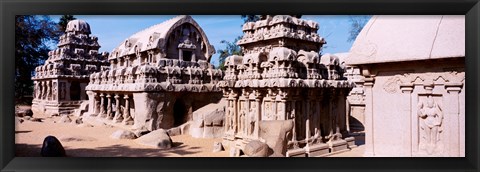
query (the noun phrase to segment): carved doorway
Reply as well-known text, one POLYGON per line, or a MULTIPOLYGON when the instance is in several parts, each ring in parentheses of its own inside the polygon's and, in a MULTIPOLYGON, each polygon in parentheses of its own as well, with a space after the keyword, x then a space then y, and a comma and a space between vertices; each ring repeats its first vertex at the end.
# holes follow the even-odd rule
POLYGON ((177 99, 174 104, 173 111, 174 123, 174 127, 180 126, 181 125, 186 122, 186 116, 187 110, 185 104, 185 102, 181 99, 177 99))
POLYGON ((71 82, 70 91, 70 99, 76 101, 76 100, 80 100, 81 91, 80 84, 81 83, 77 82, 73 81, 75 82, 71 82))

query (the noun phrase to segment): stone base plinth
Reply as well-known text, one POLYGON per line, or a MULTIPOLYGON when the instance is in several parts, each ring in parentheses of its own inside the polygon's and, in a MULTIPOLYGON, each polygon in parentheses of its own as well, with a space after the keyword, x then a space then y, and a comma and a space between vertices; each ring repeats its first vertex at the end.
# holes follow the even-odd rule
POLYGON ((348 149, 348 145, 347 141, 343 140, 334 140, 336 141, 332 141, 330 145, 331 152, 335 152, 344 150, 348 149))
POLYGON ((306 157, 307 154, 306 153, 305 149, 301 148, 297 148, 299 149, 291 149, 287 151, 286 156, 289 157, 306 157))
POLYGON ((348 137, 344 139, 346 140, 344 141, 347 141, 347 144, 348 148, 354 148, 358 147, 355 143, 355 138, 353 137, 348 137))
POLYGON ((309 157, 315 157, 325 155, 330 153, 330 148, 327 144, 321 143, 319 144, 312 145, 309 147, 309 151, 307 153, 309 157))

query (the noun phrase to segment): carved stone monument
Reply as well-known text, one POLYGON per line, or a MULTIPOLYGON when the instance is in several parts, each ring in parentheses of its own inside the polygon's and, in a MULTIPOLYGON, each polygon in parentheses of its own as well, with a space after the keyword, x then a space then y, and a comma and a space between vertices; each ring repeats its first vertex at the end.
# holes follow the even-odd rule
POLYGON ((240 56, 235 55, 227 58, 225 62, 226 69, 224 79, 218 84, 223 90, 226 108, 224 145, 233 150, 243 150, 245 145, 252 140, 262 140, 259 127, 259 121, 293 120, 293 129, 284 136, 288 139, 286 156, 315 156, 347 148, 347 143, 342 135, 346 130, 345 108, 346 104, 346 96, 354 84, 341 77, 344 71, 341 67, 337 58, 319 59, 319 51, 326 41, 317 34, 318 26, 317 22, 301 19, 293 16, 285 15, 271 16, 267 15, 257 22, 248 22, 243 25, 243 38, 236 43, 242 47, 244 55, 240 56))
POLYGON ((465 16, 373 16, 360 33, 353 45, 349 57, 345 60, 348 65, 360 68, 364 79, 363 87, 365 92, 365 140, 366 156, 400 156, 404 157, 417 156, 428 156, 465 157, 465 151, 465 16))
POLYGON ((106 60, 108 53, 98 54, 99 46, 97 37, 91 36, 91 32, 89 24, 82 20, 73 20, 68 23, 64 34, 59 39, 58 48, 48 53, 49 57, 43 65, 36 67, 35 74, 32 78, 34 82, 34 91, 32 105, 32 111, 36 114, 58 115, 63 114, 69 114, 79 107, 83 100, 87 100, 87 96, 85 93, 85 88, 89 81, 89 74, 100 71, 103 68, 108 67, 108 61, 106 60))
POLYGON ((212 102, 218 102, 222 96, 221 90, 216 85, 223 75, 222 71, 213 67, 209 62, 212 55, 215 51, 213 46, 209 43, 205 34, 198 24, 189 16, 179 16, 159 24, 152 26, 129 37, 112 51, 108 59, 111 65, 109 70, 95 73, 90 76, 90 82, 86 89, 90 103, 87 117, 96 118, 109 123, 122 126, 132 130, 140 131, 173 128, 191 120, 193 111, 212 102))

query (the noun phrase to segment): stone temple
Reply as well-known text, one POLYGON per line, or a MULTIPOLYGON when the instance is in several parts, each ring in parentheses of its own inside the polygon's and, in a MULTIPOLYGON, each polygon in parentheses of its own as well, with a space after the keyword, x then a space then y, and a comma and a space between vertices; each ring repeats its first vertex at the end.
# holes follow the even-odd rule
POLYGON ((95 118, 119 125, 135 131, 151 131, 162 128, 167 129, 178 126, 192 119, 192 113, 199 108, 213 102, 218 102, 222 97, 221 89, 216 86, 217 82, 221 80, 223 75, 222 71, 213 67, 209 62, 212 55, 215 51, 213 46, 209 42, 205 34, 198 24, 189 16, 179 16, 159 24, 152 26, 129 37, 110 53, 108 59, 110 63, 110 69, 90 75, 90 82, 86 89, 90 106, 85 116, 95 118))
POLYGON ((84 91, 89 81, 90 74, 99 71, 103 68, 108 68, 108 62, 106 59, 108 53, 98 54, 100 46, 97 42, 98 38, 90 35, 91 32, 89 24, 82 20, 73 20, 68 23, 64 34, 59 39, 58 48, 48 53, 49 57, 43 65, 36 67, 35 74, 32 78, 34 82, 34 89, 32 105, 32 111, 37 114, 43 113, 49 115, 71 114, 82 102, 88 98, 84 91))
POLYGON ((345 138, 346 130, 346 121, 345 117, 346 97, 353 86, 352 82, 347 81, 343 76, 344 70, 339 63, 339 59, 332 56, 324 59, 319 59, 319 51, 326 42, 317 32, 319 28, 318 23, 287 15, 280 15, 272 16, 268 15, 256 22, 248 22, 243 25, 244 36, 236 43, 241 46, 244 54, 243 56, 231 56, 227 58, 225 63, 226 69, 224 79, 218 84, 223 90, 223 97, 226 103, 224 145, 230 148, 238 156, 241 151, 245 151, 245 145, 254 140, 264 140, 271 147, 276 147, 275 141, 269 140, 272 132, 281 132, 276 134, 280 138, 286 138, 286 147, 280 148, 280 156, 316 156, 347 149, 349 144, 353 144, 353 138, 345 138), (283 124, 275 125, 275 121, 283 124))
POLYGON ((413 156, 458 157, 465 157, 465 22, 465 16, 439 16, 373 16, 360 33, 354 43, 345 61, 347 65, 359 68, 364 78, 362 83, 365 97, 365 156, 396 156, 409 157, 413 156))

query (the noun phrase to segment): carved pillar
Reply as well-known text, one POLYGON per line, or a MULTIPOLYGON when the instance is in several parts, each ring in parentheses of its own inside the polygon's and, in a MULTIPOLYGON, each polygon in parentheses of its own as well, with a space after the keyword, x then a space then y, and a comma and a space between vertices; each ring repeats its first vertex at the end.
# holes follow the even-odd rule
POLYGON ((374 76, 369 76, 371 77, 365 78, 364 89, 365 87, 365 151, 364 156, 374 156, 374 143, 373 139, 374 135, 373 124, 374 120, 373 119, 374 112, 373 111, 373 90, 372 90, 374 83, 374 76))
POLYGON ((133 120, 130 113, 130 104, 129 97, 130 96, 126 95, 123 97, 125 101, 125 107, 123 113, 123 123, 126 125, 133 125, 133 120))
POLYGON ((106 95, 107 101, 107 119, 113 119, 112 110, 112 96, 109 94, 106 95))
POLYGON ((115 98, 116 103, 115 110, 114 122, 118 123, 122 122, 123 118, 121 113, 120 110, 121 109, 120 104, 120 98, 119 94, 115 94, 114 98, 115 98))
POLYGON ((460 127, 462 127, 465 125, 460 124, 460 109, 459 94, 462 89, 463 83, 445 83, 445 87, 447 91, 446 100, 450 100, 448 101, 452 103, 447 104, 446 112, 445 116, 448 117, 443 121, 448 123, 445 128, 449 131, 443 131, 448 133, 449 138, 447 139, 449 143, 447 146, 448 153, 445 153, 449 156, 457 157, 463 154, 460 152, 461 148, 461 144, 465 144, 460 142, 460 127))
POLYGON ((100 95, 100 112, 98 116, 103 118, 106 117, 105 106, 105 95, 106 94, 102 93, 100 95))
POLYGON ((101 99, 99 95, 99 93, 93 93, 94 95, 94 111, 93 116, 95 116, 99 114, 100 114, 101 105, 100 100, 101 99))
POLYGON ((402 93, 402 98, 399 100, 406 100, 405 104, 402 106, 406 107, 405 111, 409 114, 409 119, 410 123, 409 124, 407 133, 410 133, 410 137, 407 137, 407 141, 406 139, 405 142, 407 146, 407 152, 406 156, 412 156, 413 152, 417 152, 418 150, 418 139, 417 135, 418 131, 415 129, 414 131, 414 128, 413 123, 414 125, 417 120, 415 119, 419 117, 416 112, 418 111, 411 109, 416 106, 412 103, 415 103, 411 100, 413 99, 412 94, 414 87, 415 86, 411 83, 406 83, 408 84, 402 84, 401 83, 400 88, 403 94, 402 93))

